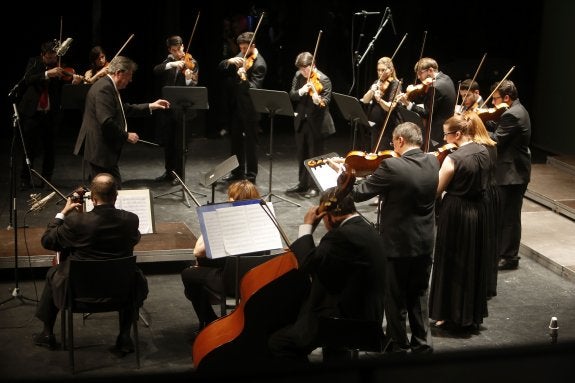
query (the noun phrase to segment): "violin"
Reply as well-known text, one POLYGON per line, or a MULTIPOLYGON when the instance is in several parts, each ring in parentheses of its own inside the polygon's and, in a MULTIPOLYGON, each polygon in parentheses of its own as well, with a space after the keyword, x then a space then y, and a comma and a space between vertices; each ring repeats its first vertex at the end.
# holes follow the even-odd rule
POLYGON ((406 90, 406 96, 409 101, 413 101, 418 99, 424 96, 427 92, 429 88, 433 85, 434 79, 428 76, 422 83, 415 85, 409 85, 406 90))
MULTIPOLYGON (((67 82, 73 82, 74 80, 74 76, 77 75, 74 69, 69 67, 63 67, 61 72, 62 76, 60 78, 62 81, 67 82)), ((84 80, 84 76, 80 76, 82 81, 84 80)))
POLYGON ((379 151, 376 153, 368 153, 361 151, 352 151, 347 154, 344 163, 346 167, 354 170, 356 175, 362 177, 372 174, 379 166, 384 159, 394 157, 400 157, 394 150, 386 150, 384 151, 379 151))
POLYGON ((254 53, 248 57, 244 59, 243 71, 239 72, 240 79, 243 81, 247 81, 247 77, 246 73, 253 65, 257 57, 257 51, 254 51, 254 53))
POLYGON ((337 186, 326 200, 322 202, 318 208, 318 214, 321 213, 331 211, 337 208, 338 202, 350 193, 353 187, 354 183, 356 179, 355 175, 355 171, 352 167, 351 169, 347 170, 340 174, 337 180, 337 186))
MULTIPOLYGON (((319 93, 321 93, 323 89, 323 85, 321 83, 319 79, 319 75, 315 67, 312 71, 308 80, 308 82, 311 86, 308 92, 311 98, 312 97, 316 94, 319 98, 319 93)), ((325 102, 322 97, 321 99, 320 97, 319 107, 324 107, 326 106, 325 102)))
POLYGON ((456 144, 448 143, 438 148, 438 150, 434 152, 432 152, 433 155, 437 157, 439 163, 441 167, 441 165, 447 156, 448 155, 452 153, 459 148, 456 144))
POLYGON ((192 355, 195 368, 199 371, 221 371, 222 366, 230 367, 230 363, 236 368, 261 367, 261 362, 269 357, 268 339, 270 334, 287 325, 294 322, 309 285, 309 280, 303 273, 299 272, 297 259, 291 251, 287 251, 254 268, 245 274, 240 283, 240 302, 231 313, 212 322, 202 329, 194 341, 192 348, 192 355))
POLYGON ((501 116, 509 107, 507 103, 503 102, 492 108, 475 108, 475 112, 481 119, 484 123, 487 121, 493 120, 498 121, 501 116))
POLYGON ((183 58, 181 59, 183 60, 185 65, 184 66, 182 69, 182 73, 183 73, 188 69, 192 71, 194 71, 196 67, 196 62, 193 58, 191 54, 187 53, 185 53, 183 58))

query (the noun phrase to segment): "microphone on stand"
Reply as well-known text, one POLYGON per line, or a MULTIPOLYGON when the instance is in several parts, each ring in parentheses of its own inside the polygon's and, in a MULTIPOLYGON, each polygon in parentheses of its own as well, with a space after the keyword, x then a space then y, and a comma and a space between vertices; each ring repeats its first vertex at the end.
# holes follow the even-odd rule
POLYGON ((374 15, 378 15, 381 13, 379 12, 370 12, 363 10, 359 12, 357 12, 353 15, 360 16, 374 15))
POLYGON ((552 317, 549 326, 549 334, 551 338, 551 344, 557 344, 558 330, 559 329, 558 324, 557 317, 552 317))
POLYGON ((73 39, 72 38, 68 38, 62 43, 61 43, 56 52, 57 57, 58 56, 64 56, 73 41, 73 39))
POLYGON ((40 200, 37 199, 39 198, 41 194, 32 194, 31 196, 31 200, 32 204, 29 210, 29 212, 38 211, 42 209, 50 199, 51 199, 55 196, 56 192, 52 192, 40 200))

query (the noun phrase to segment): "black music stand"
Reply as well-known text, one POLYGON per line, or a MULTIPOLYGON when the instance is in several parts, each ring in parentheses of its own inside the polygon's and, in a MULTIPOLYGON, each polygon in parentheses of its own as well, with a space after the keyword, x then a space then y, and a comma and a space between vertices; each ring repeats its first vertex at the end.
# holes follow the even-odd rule
POLYGON ((332 95, 343 117, 348 120, 353 129, 353 133, 352 146, 351 150, 355 149, 358 128, 358 124, 361 124, 367 127, 371 126, 367 117, 358 99, 354 97, 333 92, 332 95))
POLYGON ((200 175, 200 183, 205 187, 211 186, 212 193, 211 196, 212 197, 211 204, 215 204, 215 185, 217 181, 230 172, 238 167, 239 163, 236 155, 233 155, 212 169, 207 172, 200 175))
POLYGON ((187 153, 186 122, 186 117, 188 109, 209 109, 207 87, 177 86, 164 86, 162 89, 162 98, 170 102, 172 109, 182 109, 182 143, 181 164, 182 174, 175 178, 182 184, 174 190, 169 191, 155 196, 154 198, 158 198, 163 196, 180 192, 187 206, 191 207, 188 197, 188 192, 194 193, 203 196, 207 196, 205 194, 189 190, 185 185, 185 172, 187 153))
POLYGON ((301 205, 284 197, 276 195, 272 191, 273 150, 273 135, 274 119, 276 114, 294 117, 294 111, 288 93, 284 91, 270 90, 250 88, 249 91, 254 106, 257 112, 262 113, 269 113, 270 117, 269 150, 269 183, 268 194, 262 199, 272 202, 270 197, 274 196, 281 200, 292 204, 301 208, 301 205))

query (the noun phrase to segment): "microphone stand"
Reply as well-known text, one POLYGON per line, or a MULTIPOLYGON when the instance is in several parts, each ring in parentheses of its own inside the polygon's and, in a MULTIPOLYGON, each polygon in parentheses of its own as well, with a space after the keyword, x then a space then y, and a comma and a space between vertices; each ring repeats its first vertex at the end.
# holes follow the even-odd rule
POLYGON ((356 65, 357 66, 359 67, 365 58, 368 52, 373 49, 374 44, 377 39, 385 26, 386 26, 390 19, 390 12, 388 7, 384 15, 384 19, 385 19, 380 26, 377 32, 374 36, 363 54, 356 65))
MULTIPOLYGON (((30 165, 24 142, 18 111, 15 103, 13 103, 14 114, 13 121, 14 132, 11 145, 10 164, 10 202, 12 205, 10 212, 10 221, 8 226, 8 230, 14 230, 14 278, 15 284, 12 290, 10 298, 0 302, 1 305, 15 299, 19 299, 23 304, 27 300, 33 302, 37 302, 37 300, 26 297, 23 295, 19 287, 19 277, 18 273, 19 269, 18 258, 18 236, 17 213, 16 182, 14 158, 16 136, 19 135, 23 148, 23 152, 26 159, 26 163, 30 165)), ((18 83, 10 93, 11 94, 18 88, 18 83)))

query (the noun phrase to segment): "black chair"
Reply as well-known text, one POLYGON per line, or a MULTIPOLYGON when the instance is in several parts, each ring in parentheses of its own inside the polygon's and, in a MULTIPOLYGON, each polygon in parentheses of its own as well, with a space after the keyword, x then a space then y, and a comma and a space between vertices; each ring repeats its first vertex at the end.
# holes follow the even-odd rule
POLYGON ((259 255, 254 254, 235 256, 230 256, 223 269, 222 274, 222 280, 224 287, 223 293, 214 291, 205 286, 210 296, 210 300, 212 304, 216 304, 220 306, 220 315, 223 316, 227 314, 228 309, 234 309, 240 297, 238 297, 241 280, 246 273, 253 268, 277 256, 277 254, 271 255, 267 253, 259 255))
POLYGON ((61 312, 62 340, 63 347, 69 351, 69 360, 72 373, 75 373, 74 346, 74 332, 73 313, 98 313, 119 311, 123 309, 129 309, 132 314, 132 325, 135 341, 135 348, 137 367, 140 368, 140 356, 138 330, 137 322, 139 317, 138 312, 138 305, 136 301, 136 256, 129 256, 120 258, 101 260, 69 260, 69 275, 66 287, 66 300, 61 312))
POLYGON ((360 351, 381 353, 385 351, 389 343, 383 332, 382 324, 371 320, 364 320, 335 317, 320 317, 318 331, 319 343, 322 348, 324 361, 334 361, 342 359, 358 359, 360 351))

